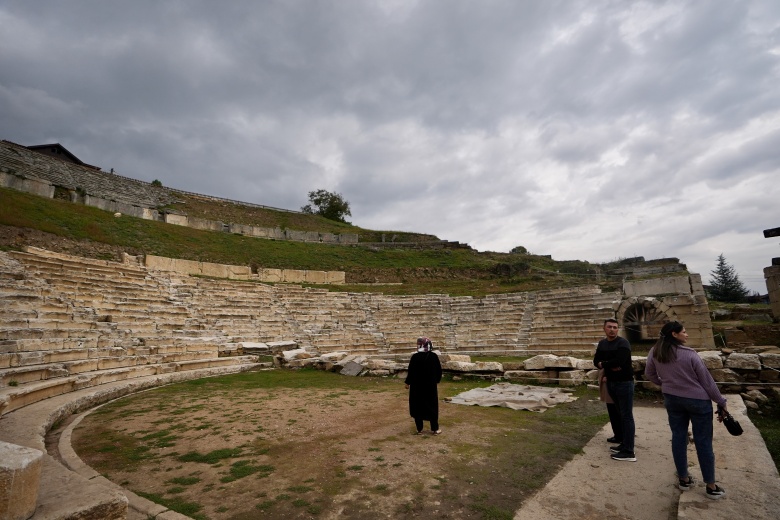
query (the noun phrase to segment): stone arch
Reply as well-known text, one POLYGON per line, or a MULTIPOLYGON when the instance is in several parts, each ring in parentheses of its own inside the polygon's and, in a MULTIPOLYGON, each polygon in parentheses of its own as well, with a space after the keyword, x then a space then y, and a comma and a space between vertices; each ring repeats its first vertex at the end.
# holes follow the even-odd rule
POLYGON ((616 317, 623 332, 623 335, 631 344, 654 341, 658 336, 661 328, 666 322, 678 320, 678 316, 672 308, 656 298, 651 296, 634 296, 622 301, 616 312, 616 317))

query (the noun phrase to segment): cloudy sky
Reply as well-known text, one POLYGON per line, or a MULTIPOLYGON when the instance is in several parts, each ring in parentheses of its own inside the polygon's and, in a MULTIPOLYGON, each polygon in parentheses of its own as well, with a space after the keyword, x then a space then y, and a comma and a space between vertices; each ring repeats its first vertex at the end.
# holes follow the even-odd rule
POLYGON ((715 1, 346 0, 210 1, 7 0, 0 4, 0 138, 26 145, 59 142, 84 161, 140 180, 160 180, 165 186, 294 210, 307 203, 307 192, 321 188, 340 193, 351 205, 353 224, 372 229, 426 232, 483 250, 506 251, 521 244, 534 253, 599 262, 640 255, 648 259, 675 256, 707 281, 718 254, 723 253, 749 288, 766 294, 762 271, 780 252, 780 240, 763 238, 762 230, 780 226, 780 1, 715 1))

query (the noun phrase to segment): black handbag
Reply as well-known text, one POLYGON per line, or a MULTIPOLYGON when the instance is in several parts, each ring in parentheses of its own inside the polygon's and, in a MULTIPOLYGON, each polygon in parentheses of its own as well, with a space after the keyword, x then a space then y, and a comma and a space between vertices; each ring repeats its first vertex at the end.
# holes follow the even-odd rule
POLYGON ((738 436, 742 434, 743 430, 741 426, 737 420, 733 418, 731 414, 719 408, 717 412, 728 432, 733 436, 738 436))

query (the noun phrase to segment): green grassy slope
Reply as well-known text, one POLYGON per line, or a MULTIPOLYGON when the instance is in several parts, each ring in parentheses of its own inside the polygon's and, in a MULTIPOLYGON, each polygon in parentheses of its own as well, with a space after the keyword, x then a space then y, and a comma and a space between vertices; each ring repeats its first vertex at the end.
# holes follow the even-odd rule
MULTIPOLYGON (((580 261, 556 262, 546 257, 497 253, 482 253, 467 249, 383 249, 271 240, 194 229, 124 216, 118 218, 103 210, 0 188, 0 225, 41 231, 59 239, 93 241, 136 254, 143 253, 176 258, 258 267, 346 271, 348 285, 337 290, 359 290, 400 294, 423 293, 442 293, 477 296, 492 293, 513 292, 594 283, 595 266, 580 261), (402 285, 364 286, 355 282, 401 282, 402 285)), ((257 212, 243 218, 235 213, 240 207, 223 212, 224 204, 202 202, 197 214, 225 222, 240 221, 275 227, 286 218, 292 229, 290 218, 295 217, 295 230, 305 226, 335 233, 334 228, 324 230, 319 226, 322 217, 287 213, 264 209, 261 224, 257 212)), ((363 237, 378 233, 346 225, 350 229, 356 230, 363 237)), ((20 247, 17 241, 0 246, 6 249, 20 247)))

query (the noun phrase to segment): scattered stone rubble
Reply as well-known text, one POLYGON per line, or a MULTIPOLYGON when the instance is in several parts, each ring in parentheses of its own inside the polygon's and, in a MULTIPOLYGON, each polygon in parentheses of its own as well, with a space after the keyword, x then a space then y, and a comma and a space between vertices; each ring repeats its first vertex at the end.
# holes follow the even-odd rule
MULTIPOLYGON (((495 380, 556 383, 562 386, 575 386, 581 384, 596 384, 598 371, 593 367, 592 360, 549 354, 536 355, 523 361, 508 363, 472 361, 471 357, 434 351, 439 355, 444 372, 459 377, 470 377, 495 380)), ((716 381, 726 387, 724 391, 739 392, 745 387, 759 392, 762 382, 767 389, 780 382, 780 347, 766 346, 758 353, 740 353, 727 350, 699 352, 700 356, 716 381)), ((409 358, 385 359, 358 354, 351 354, 345 351, 322 354, 305 348, 283 349, 295 342, 279 342, 274 359, 274 366, 289 368, 313 368, 353 376, 405 377, 409 358)), ((658 390, 656 385, 644 379, 646 356, 632 356, 632 364, 637 382, 649 389, 658 390)), ((256 344, 258 348, 269 354, 273 349, 264 344, 256 344)), ((747 392, 746 400, 754 401, 761 398, 747 392)))

